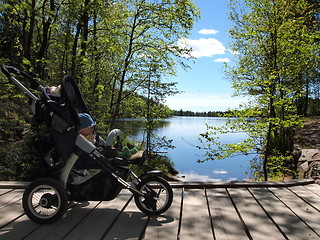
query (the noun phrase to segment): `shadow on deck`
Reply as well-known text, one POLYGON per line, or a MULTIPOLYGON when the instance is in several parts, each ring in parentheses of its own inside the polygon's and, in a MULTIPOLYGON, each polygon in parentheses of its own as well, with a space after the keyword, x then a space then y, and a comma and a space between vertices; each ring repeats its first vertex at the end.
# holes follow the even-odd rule
POLYGON ((161 239, 165 240, 176 239, 261 239, 274 240, 285 239, 320 239, 320 185, 315 184, 313 180, 305 180, 276 183, 272 182, 255 183, 251 182, 234 182, 190 183, 176 182, 171 184, 174 189, 174 197, 172 206, 167 212, 160 216, 154 217, 149 217, 139 211, 136 206, 129 191, 123 190, 117 198, 111 201, 97 202, 84 202, 71 207, 64 218, 54 224, 46 225, 39 225, 29 220, 24 213, 21 204, 21 199, 26 183, 0 182, 0 240, 8 239, 12 240, 25 239, 35 240, 40 239, 104 239, 108 240, 115 239, 161 239))

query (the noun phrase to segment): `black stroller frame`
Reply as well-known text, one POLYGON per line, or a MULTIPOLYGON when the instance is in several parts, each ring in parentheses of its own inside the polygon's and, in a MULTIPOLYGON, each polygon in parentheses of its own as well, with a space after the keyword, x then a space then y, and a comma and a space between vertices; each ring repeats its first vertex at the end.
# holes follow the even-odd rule
POLYGON ((61 138, 68 137, 73 140, 72 151, 68 157, 55 159, 49 154, 47 158, 52 166, 61 165, 60 169, 49 177, 37 179, 29 184, 24 193, 22 202, 25 213, 32 220, 40 224, 48 224, 59 220, 67 211, 69 202, 76 201, 108 201, 115 198, 123 188, 129 189, 133 194, 136 205, 144 214, 155 215, 161 214, 168 210, 171 205, 173 198, 172 188, 166 180, 158 176, 160 171, 152 170, 145 173, 139 177, 128 168, 128 164, 142 164, 146 156, 145 151, 140 151, 128 159, 116 157, 107 158, 104 151, 111 148, 116 136, 118 141, 123 133, 118 129, 112 129, 105 141, 101 136, 97 137, 97 143, 93 144, 78 132, 80 125, 78 113, 86 113, 91 115, 83 100, 76 83, 71 76, 64 77, 61 84, 61 100, 48 96, 47 87, 43 87, 40 83, 29 75, 14 67, 3 65, 1 69, 8 79, 22 90, 32 101, 31 108, 37 123, 44 122, 49 126, 53 133, 61 138), (82 156, 88 157, 99 166, 99 171, 91 176, 83 174, 91 167, 85 167, 80 171, 75 170, 75 166, 82 156), (40 98, 30 91, 18 80, 13 75, 21 76, 29 81, 32 89, 43 92, 40 98), (74 177, 82 178, 82 183, 74 183, 74 177), (131 183, 126 182, 129 176, 133 179, 131 183))

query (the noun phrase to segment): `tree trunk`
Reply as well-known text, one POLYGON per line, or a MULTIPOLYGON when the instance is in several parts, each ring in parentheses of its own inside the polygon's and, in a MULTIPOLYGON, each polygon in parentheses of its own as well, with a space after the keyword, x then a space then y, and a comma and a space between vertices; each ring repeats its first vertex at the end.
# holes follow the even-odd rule
POLYGON ((264 177, 264 181, 268 181, 268 159, 270 155, 271 151, 271 139, 272 125, 273 124, 269 123, 267 135, 266 149, 265 150, 263 162, 263 169, 264 177))
MULTIPOLYGON (((50 14, 48 17, 45 15, 45 3, 47 2, 44 2, 42 8, 43 13, 42 18, 43 18, 42 35, 42 41, 37 56, 37 61, 38 59, 36 66, 36 70, 40 75, 42 72, 42 76, 44 73, 43 72, 44 64, 42 61, 45 57, 46 52, 48 48, 50 36, 50 31, 53 20, 50 14), (47 20, 44 19, 48 18, 47 19, 47 20)), ((54 0, 50 0, 50 12, 55 12, 55 5, 54 0)), ((44 76, 41 77, 45 78, 44 77, 44 76)))
POLYGON ((83 32, 82 35, 81 52, 81 57, 86 57, 87 48, 87 44, 89 32, 89 14, 88 12, 90 0, 85 0, 83 13, 82 13, 81 17, 82 27, 83 32))
POLYGON ((127 70, 129 66, 132 55, 134 39, 134 35, 136 30, 138 17, 139 17, 139 9, 138 9, 134 17, 134 21, 133 21, 130 35, 129 39, 128 50, 126 57, 124 61, 124 64, 121 76, 119 90, 116 102, 115 103, 115 109, 111 117, 110 125, 111 129, 112 129, 119 114, 122 98, 123 90, 126 78, 127 72, 127 70))
POLYGON ((303 116, 306 117, 307 117, 308 113, 309 95, 309 81, 310 80, 306 79, 306 91, 304 99, 304 105, 303 116))
POLYGON ((71 75, 75 76, 76 71, 77 53, 78 44, 81 28, 81 24, 82 23, 78 22, 75 35, 74 37, 72 51, 72 58, 71 63, 72 61, 71 68, 71 75))
MULTIPOLYGON (((24 24, 24 31, 23 29, 25 36, 22 38, 25 40, 24 45, 24 57, 30 61, 32 60, 31 55, 32 57, 32 44, 33 36, 35 25, 35 19, 36 15, 35 10, 36 0, 32 0, 31 4, 31 8, 29 25, 29 29, 27 29, 27 25, 29 24, 24 24)), ((28 16, 27 11, 25 11, 25 16, 28 16)))

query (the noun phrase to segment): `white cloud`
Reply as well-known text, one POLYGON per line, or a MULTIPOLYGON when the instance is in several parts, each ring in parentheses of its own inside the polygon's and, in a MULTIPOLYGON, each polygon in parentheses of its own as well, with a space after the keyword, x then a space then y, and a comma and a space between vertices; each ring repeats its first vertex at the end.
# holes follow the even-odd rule
POLYGON ((206 35, 212 34, 216 34, 219 32, 217 30, 211 29, 201 29, 198 33, 206 35))
POLYGON ((203 57, 212 57, 213 55, 220 54, 225 54, 226 49, 222 43, 216 39, 212 38, 202 38, 194 40, 195 39, 187 39, 183 38, 185 39, 179 39, 178 42, 178 46, 182 48, 187 48, 191 49, 191 55, 196 58, 203 57))
POLYGON ((228 174, 228 171, 222 170, 216 170, 212 172, 215 174, 228 174))
POLYGON ((230 62, 230 59, 228 58, 217 58, 219 59, 215 59, 214 62, 230 62))

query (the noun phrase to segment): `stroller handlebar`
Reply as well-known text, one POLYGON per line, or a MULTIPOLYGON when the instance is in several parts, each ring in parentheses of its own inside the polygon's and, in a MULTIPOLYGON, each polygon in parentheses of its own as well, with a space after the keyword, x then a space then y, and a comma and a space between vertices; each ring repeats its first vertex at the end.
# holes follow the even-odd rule
POLYGON ((31 98, 35 101, 36 99, 37 101, 37 97, 33 94, 22 84, 13 76, 11 74, 20 75, 28 79, 31 85, 32 90, 33 89, 42 91, 43 87, 39 82, 29 75, 25 73, 14 67, 10 66, 2 65, 1 68, 2 72, 6 75, 6 77, 10 80, 20 88, 31 98))
POLYGON ((20 70, 14 67, 10 66, 3 65, 2 67, 1 65, 1 69, 4 74, 9 78, 11 77, 11 73, 18 75, 22 74, 21 73, 20 70))

